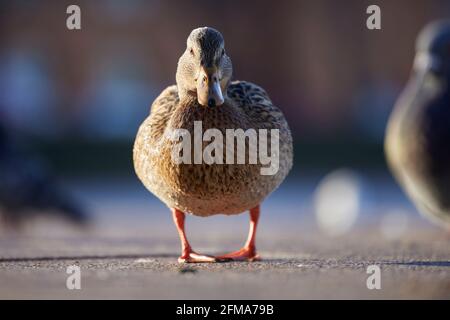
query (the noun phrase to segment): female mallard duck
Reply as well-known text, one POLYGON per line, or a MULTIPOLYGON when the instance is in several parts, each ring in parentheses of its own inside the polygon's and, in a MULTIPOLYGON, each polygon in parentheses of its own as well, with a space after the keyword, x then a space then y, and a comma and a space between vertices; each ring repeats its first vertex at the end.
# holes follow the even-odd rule
POLYGON ((418 37, 416 58, 412 77, 396 105, 388 124, 385 146, 388 162, 395 176, 420 211, 439 224, 445 224, 450 228, 450 70, 450 21, 429 24, 418 37))
MULTIPOLYGON (((273 105, 266 92, 260 87, 248 82, 240 81, 231 82, 232 70, 231 59, 225 54, 223 37, 217 30, 205 27, 193 30, 187 40, 187 48, 179 60, 176 76, 177 84, 166 88, 153 103, 150 115, 143 123, 138 132, 134 147, 134 164, 137 175, 148 190, 154 194, 170 208, 181 240, 182 252, 179 262, 212 262, 228 260, 243 260, 252 261, 258 258, 255 246, 255 234, 260 212, 259 206, 265 197, 281 184, 292 166, 293 156, 292 137, 287 123, 281 111, 273 105), (231 151, 223 141, 223 153, 220 160, 213 163, 202 161, 193 164, 175 161, 172 154, 179 142, 168 133, 178 129, 182 129, 195 136, 194 126, 200 120, 203 130, 212 129, 223 134, 229 129, 242 129, 245 133, 249 129, 276 130, 279 135, 279 147, 277 151, 272 147, 271 135, 267 139, 267 151, 278 155, 278 170, 271 175, 261 174, 261 168, 265 168, 267 164, 260 161, 247 163, 222 161, 228 152, 234 157, 237 148, 233 145, 231 151), (238 214, 250 210, 250 228, 247 242, 241 250, 225 255, 217 257, 201 255, 193 251, 186 237, 184 228, 185 212, 200 216, 208 216, 218 214, 238 214)), ((245 138, 245 160, 252 146, 250 140, 245 138)), ((205 137, 199 144, 205 149, 205 137)))

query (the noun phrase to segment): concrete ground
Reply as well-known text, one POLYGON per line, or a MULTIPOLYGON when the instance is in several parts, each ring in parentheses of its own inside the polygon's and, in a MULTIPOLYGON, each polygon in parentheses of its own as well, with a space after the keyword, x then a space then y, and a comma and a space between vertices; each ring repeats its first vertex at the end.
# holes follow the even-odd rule
MULTIPOLYGON (((76 233, 66 236, 3 236, 0 241, 0 298, 5 299, 25 298, 30 299, 60 298, 65 299, 93 298, 174 299, 360 299, 417 299, 450 299, 450 251, 448 234, 434 228, 416 226, 400 240, 385 241, 369 227, 359 229, 339 238, 326 238, 306 230, 274 234, 269 230, 260 233, 259 246, 263 261, 251 263, 238 262, 215 264, 199 264, 181 265, 176 262, 178 251, 177 235, 173 229, 167 236, 142 236, 125 233, 120 235, 110 233, 103 235, 76 233), (81 290, 67 290, 66 285, 66 268, 71 265, 79 265, 81 272, 81 290), (381 268, 381 290, 367 290, 367 266, 376 264, 381 268)), ((194 243, 204 243, 196 247, 200 252, 215 253, 238 248, 239 243, 230 237, 215 238, 210 235, 205 238, 193 235, 194 243)))
MULTIPOLYGON (((96 185, 92 182, 75 185, 71 188, 95 215, 89 230, 79 230, 58 221, 40 220, 26 226, 22 232, 13 232, 0 229, 0 299, 46 299, 115 298, 138 299, 319 299, 450 299, 450 234, 421 218, 399 191, 391 184, 369 180, 362 188, 361 212, 352 228, 342 235, 331 237, 318 227, 312 208, 314 183, 284 185, 264 203, 257 238, 257 247, 264 261, 250 263, 241 262, 181 265, 176 262, 180 252, 179 241, 168 209, 132 179, 128 184, 123 181, 96 185), (381 272, 381 289, 368 290, 366 283, 368 265, 379 265, 381 272), (81 271, 81 290, 67 290, 67 266, 78 265, 81 271)), ((187 234, 194 248, 200 253, 218 254, 236 250, 244 243, 248 226, 248 216, 244 214, 232 217, 218 216, 207 218, 187 217, 187 234)))

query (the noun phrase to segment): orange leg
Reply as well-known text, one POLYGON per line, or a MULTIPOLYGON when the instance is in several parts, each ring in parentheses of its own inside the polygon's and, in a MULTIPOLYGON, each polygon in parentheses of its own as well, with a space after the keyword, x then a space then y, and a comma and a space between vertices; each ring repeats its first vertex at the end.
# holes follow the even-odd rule
POLYGON ((193 251, 187 239, 185 232, 185 213, 177 209, 173 209, 172 212, 174 221, 180 237, 182 249, 182 255, 178 258, 178 262, 183 263, 183 262, 188 263, 213 262, 217 262, 220 260, 212 256, 200 255, 193 251))
POLYGON ((237 251, 224 255, 217 257, 219 259, 230 259, 236 261, 252 261, 259 260, 260 258, 256 251, 255 241, 256 233, 257 226, 260 214, 260 207, 259 205, 250 210, 250 226, 249 231, 248 238, 243 248, 237 251))

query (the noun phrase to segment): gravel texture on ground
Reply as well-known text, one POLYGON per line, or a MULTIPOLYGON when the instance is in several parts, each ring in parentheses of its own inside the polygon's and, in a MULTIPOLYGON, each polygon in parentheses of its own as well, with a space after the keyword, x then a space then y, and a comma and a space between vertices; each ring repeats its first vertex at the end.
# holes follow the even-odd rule
MULTIPOLYGON (((371 224, 357 228, 343 236, 336 238, 325 237, 312 228, 305 227, 301 230, 291 230, 287 227, 282 231, 267 228, 258 235, 258 248, 264 260, 252 263, 234 262, 215 264, 181 264, 176 263, 179 247, 177 236, 174 229, 162 230, 151 235, 141 234, 130 229, 117 232, 98 232, 94 229, 84 232, 63 229, 55 233, 58 227, 51 227, 52 232, 44 232, 27 234, 3 233, 0 237, 0 299, 24 298, 29 299, 96 299, 100 298, 151 299, 380 299, 409 298, 450 299, 450 238, 448 233, 437 228, 421 224, 410 226, 405 234, 394 240, 387 240, 381 237, 377 229, 371 224), (66 268, 71 265, 79 265, 81 272, 81 290, 67 290, 66 285, 66 268), (379 265, 381 272, 381 290, 368 290, 366 283, 369 276, 366 272, 368 265, 379 265)), ((201 233, 193 229, 193 239, 199 252, 213 254, 237 249, 243 239, 227 234, 201 233)))

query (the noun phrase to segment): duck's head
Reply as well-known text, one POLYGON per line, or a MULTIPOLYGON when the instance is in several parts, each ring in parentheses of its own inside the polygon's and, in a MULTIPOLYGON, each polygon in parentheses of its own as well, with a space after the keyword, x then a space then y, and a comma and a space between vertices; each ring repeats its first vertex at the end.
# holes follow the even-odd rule
POLYGON ((436 74, 450 74, 450 21, 443 20, 430 23, 422 30, 417 39, 416 48, 416 52, 415 69, 421 71, 431 71, 436 74))
POLYGON ((227 87, 230 81, 232 74, 232 66, 231 59, 226 55, 224 45, 224 39, 220 32, 212 28, 206 27, 194 29, 188 37, 186 50, 180 58, 178 64, 176 78, 180 99, 187 95, 196 96, 199 104, 203 106, 213 107, 222 105, 225 100, 227 87))

